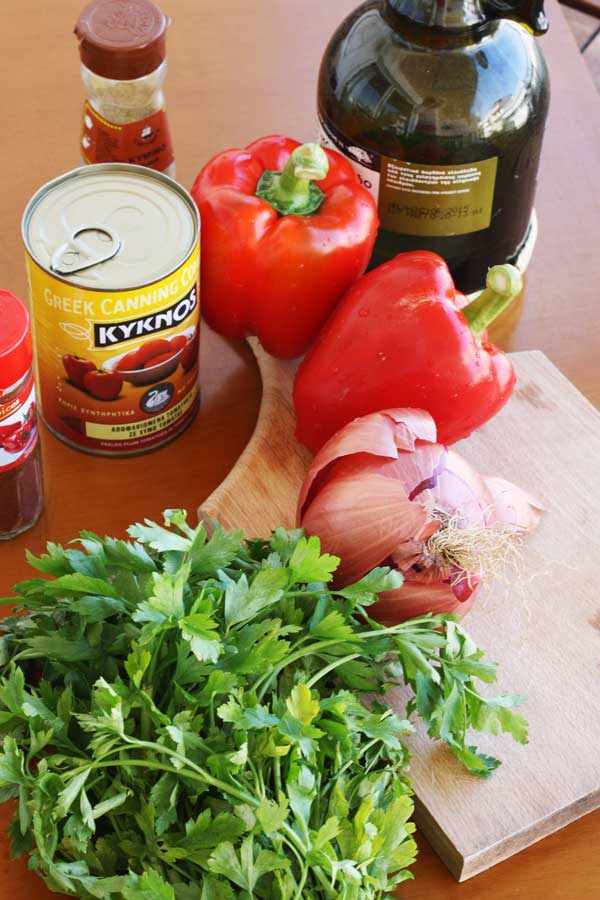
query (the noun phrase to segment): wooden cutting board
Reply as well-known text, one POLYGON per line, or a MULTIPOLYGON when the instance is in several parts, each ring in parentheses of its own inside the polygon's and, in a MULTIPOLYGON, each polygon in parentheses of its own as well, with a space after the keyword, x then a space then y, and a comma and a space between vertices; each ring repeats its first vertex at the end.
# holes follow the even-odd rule
MULTIPOLYGON (((600 415, 540 351, 511 354, 518 376, 518 388, 505 409, 476 434, 456 447, 478 470, 511 479, 540 498, 547 511, 537 532, 526 540, 518 585, 499 582, 483 593, 465 620, 467 629, 491 659, 500 662, 498 688, 527 696, 523 710, 530 723, 529 745, 516 745, 510 737, 474 736, 479 748, 503 759, 503 764, 488 781, 466 774, 446 749, 418 730, 411 740, 418 825, 458 880, 470 878, 600 805, 600 572, 600 530, 596 518, 600 510, 600 415)), ((269 358, 253 343, 263 379, 263 399, 255 433, 230 475, 203 504, 201 512, 219 520, 226 527, 242 527, 248 536, 263 535, 278 524, 293 526, 298 491, 311 456, 294 441, 294 414, 290 396, 295 366, 269 358)))

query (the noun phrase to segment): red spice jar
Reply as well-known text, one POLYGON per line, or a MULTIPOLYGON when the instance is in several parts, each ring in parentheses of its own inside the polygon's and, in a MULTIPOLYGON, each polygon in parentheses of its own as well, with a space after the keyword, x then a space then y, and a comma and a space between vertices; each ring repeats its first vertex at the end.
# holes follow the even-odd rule
POLYGON ((0 290, 0 539, 9 539, 33 526, 41 513, 43 495, 35 397, 35 388, 32 370, 32 347, 28 311, 22 302, 9 292, 0 290))

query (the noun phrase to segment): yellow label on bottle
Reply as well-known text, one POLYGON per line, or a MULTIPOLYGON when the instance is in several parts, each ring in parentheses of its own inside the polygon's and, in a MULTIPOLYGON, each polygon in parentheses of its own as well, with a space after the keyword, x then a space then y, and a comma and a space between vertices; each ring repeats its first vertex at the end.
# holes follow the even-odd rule
POLYGON ((498 158, 494 157, 483 161, 455 165, 435 166, 407 162, 382 156, 379 189, 379 213, 382 227, 390 231, 409 235, 442 237, 465 234, 482 230, 490 225, 494 195, 498 158))

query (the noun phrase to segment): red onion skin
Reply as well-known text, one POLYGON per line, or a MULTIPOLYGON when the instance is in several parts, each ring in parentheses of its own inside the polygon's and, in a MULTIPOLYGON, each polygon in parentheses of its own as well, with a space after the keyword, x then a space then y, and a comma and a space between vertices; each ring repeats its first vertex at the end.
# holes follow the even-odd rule
POLYGON ((422 615, 429 613, 435 614, 440 613, 455 614, 461 619, 470 611, 476 599, 479 589, 479 584, 471 591, 467 599, 462 601, 455 596, 451 600, 445 590, 440 598, 436 598, 436 585, 420 585, 423 589, 423 596, 419 598, 411 595, 405 586, 395 590, 381 593, 377 602, 368 608, 368 613, 374 620, 387 627, 393 626, 422 615))

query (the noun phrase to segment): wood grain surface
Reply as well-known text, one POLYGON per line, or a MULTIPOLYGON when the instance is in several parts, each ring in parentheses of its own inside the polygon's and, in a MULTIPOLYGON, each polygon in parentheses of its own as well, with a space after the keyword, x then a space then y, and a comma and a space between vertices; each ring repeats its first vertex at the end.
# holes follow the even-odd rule
MULTIPOLYGON (((412 773, 417 797, 416 822, 458 880, 468 879, 600 806, 600 718, 596 715, 600 691, 600 599, 594 586, 600 538, 590 527, 594 510, 600 506, 600 481, 594 476, 600 453, 600 414, 539 351, 511 354, 519 385, 509 403, 494 419, 456 447, 479 471, 500 475, 534 492, 546 511, 538 530, 525 541, 517 569, 481 592, 467 619, 467 630, 492 659, 500 660, 499 688, 527 696, 526 714, 530 724, 530 745, 522 746, 505 737, 477 737, 481 751, 502 757, 503 765, 488 781, 474 778, 461 768, 444 746, 432 742, 421 727, 409 741, 413 754, 412 773), (569 762, 565 766, 565 733, 569 734, 569 762)), ((251 535, 281 523, 294 527, 298 494, 310 460, 293 438, 294 414, 291 398, 294 366, 271 359, 253 342, 263 381, 263 399, 255 434, 227 480, 202 504, 202 511, 228 527, 240 526, 251 535)), ((396 689, 388 697, 402 715, 405 709, 406 694, 396 689)))
MULTIPOLYGON (((345 14, 356 5, 355 0, 231 0, 161 0, 173 21, 168 41, 169 73, 166 87, 180 182, 189 187, 201 165, 215 152, 279 130, 302 139, 314 136, 316 69, 329 36, 345 14)), ((597 238, 600 231, 600 105, 591 80, 556 2, 549 4, 550 31, 542 40, 552 79, 552 98, 536 204, 540 221, 540 239, 528 276, 525 300, 499 322, 494 334, 511 349, 541 348, 595 405, 600 405, 600 269, 597 238)), ((260 398, 260 380, 250 352, 243 346, 232 346, 204 330, 202 341, 202 409, 196 422, 174 443, 142 458, 109 461, 76 452, 44 432, 45 512, 37 527, 20 539, 0 545, 0 587, 3 593, 26 573, 24 546, 38 552, 47 539, 67 540, 82 526, 120 535, 128 523, 172 505, 193 508, 211 493, 232 467, 253 431, 260 398)), ((19 0, 3 17, 0 71, 2 94, 0 285, 26 297, 26 279, 20 235, 21 213, 34 190, 51 178, 77 165, 82 96, 73 26, 84 0, 19 0)), ((403 886, 402 896, 412 900, 596 900, 600 894, 600 813, 594 813, 463 885, 457 885, 424 840, 413 883, 403 886)), ((50 896, 21 861, 9 864, 7 842, 0 840, 0 897, 4 900, 40 900, 50 896)), ((5 830, 9 813, 0 809, 0 828, 5 830)), ((563 757, 566 770, 570 764, 568 736, 563 757)))

